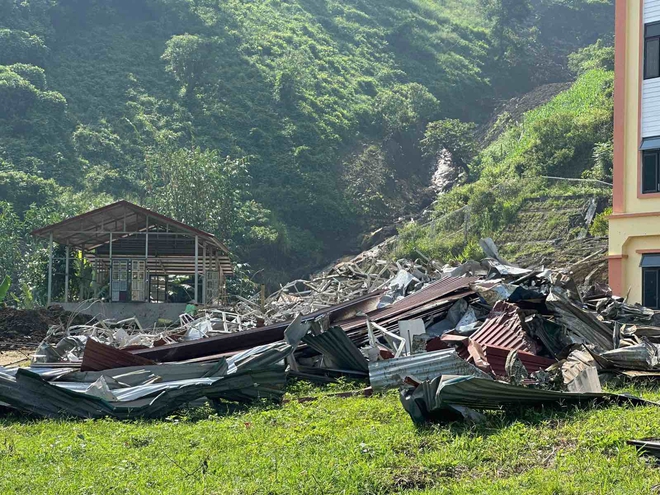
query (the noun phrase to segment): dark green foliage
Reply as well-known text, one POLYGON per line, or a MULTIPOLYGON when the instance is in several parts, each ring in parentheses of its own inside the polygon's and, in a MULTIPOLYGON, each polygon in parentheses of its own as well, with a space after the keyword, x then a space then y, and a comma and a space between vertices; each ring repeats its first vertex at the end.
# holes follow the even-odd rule
MULTIPOLYGON (((204 192, 211 206, 208 217, 194 219, 225 239, 244 260, 251 263, 259 281, 283 279, 307 272, 358 243, 360 233, 416 208, 435 161, 419 145, 430 122, 457 119, 463 122, 484 122, 496 99, 566 75, 566 55, 612 32, 610 2, 589 0, 489 1, 483 6, 481 0, 131 0, 9 0, 0 3, 0 170, 18 172, 31 179, 53 180, 69 194, 73 191, 158 205, 174 215, 186 214, 198 199, 178 190, 180 205, 172 207, 167 184, 212 178, 220 183, 204 192), (228 179, 229 164, 240 164, 241 173, 228 179), (214 197, 229 186, 232 200, 214 197), (201 170, 167 170, 172 164, 201 170), (582 26, 593 17, 588 35, 582 26)), ((39 207, 58 208, 30 187, 25 200, 9 197, 19 213, 37 194, 39 207)), ((592 152, 584 146, 573 161, 592 152)), ((559 151, 549 156, 561 168, 559 151)), ((578 129, 560 128, 575 135, 578 129)))
POLYGON ((0 303, 2 303, 5 299, 9 289, 11 285, 11 279, 9 276, 5 276, 4 280, 3 281, 0 285, 0 303))
POLYGON ((222 239, 230 239, 234 248, 275 243, 278 239, 278 232, 269 226, 269 211, 253 200, 250 192, 251 181, 245 160, 235 160, 228 157, 220 157, 216 151, 208 151, 180 149, 175 151, 163 151, 147 156, 147 204, 156 210, 194 227, 215 233, 222 239))
POLYGON ((47 87, 45 73, 44 69, 33 65, 21 63, 17 63, 9 66, 6 69, 20 76, 34 86, 38 91, 46 91, 47 87))
POLYGON ((569 69, 578 75, 593 69, 600 69, 610 71, 614 71, 614 47, 610 45, 606 45, 600 38, 596 43, 583 48, 568 56, 568 62, 569 69))
POLYGON ((52 179, 47 180, 40 177, 27 174, 23 172, 8 170, 10 171, 0 171, 0 198, 13 205, 13 209, 21 216, 34 204, 49 204, 62 192, 62 188, 52 179))
POLYGON ((174 77, 189 90, 193 90, 196 85, 201 82, 205 73, 211 72, 211 68, 215 65, 214 50, 216 44, 215 40, 195 35, 185 34, 183 35, 173 36, 166 44, 166 49, 162 57, 167 63, 167 70, 173 73, 174 77))
MULTIPOLYGON (((541 176, 597 179, 604 182, 611 181, 612 153, 612 96, 613 72, 599 69, 593 69, 582 74, 570 89, 558 95, 546 104, 524 114, 520 122, 511 123, 497 139, 476 155, 470 164, 471 182, 459 186, 439 197, 436 206, 436 221, 423 227, 412 223, 402 230, 401 241, 395 254, 399 256, 414 256, 418 252, 445 260, 462 259, 466 246, 482 237, 496 237, 511 229, 520 208, 527 199, 543 197, 548 198, 575 195, 606 197, 612 193, 606 184, 568 182, 545 179, 541 176), (464 227, 464 213, 449 214, 461 207, 469 210, 468 227, 464 227)), ((591 235, 604 235, 606 222, 603 216, 591 235)), ((526 239, 516 238, 515 242, 522 246, 526 239)))
POLYGON ((42 39, 25 31, 8 29, 0 29, 0 65, 7 65, 21 62, 39 66, 44 64, 48 51, 42 39))

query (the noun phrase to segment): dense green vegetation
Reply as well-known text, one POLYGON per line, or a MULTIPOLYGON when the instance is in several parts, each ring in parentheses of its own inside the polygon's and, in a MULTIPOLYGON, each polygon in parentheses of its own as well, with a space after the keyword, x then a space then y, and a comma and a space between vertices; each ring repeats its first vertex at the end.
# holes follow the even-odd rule
MULTIPOLYGON (((456 258, 462 260, 480 256, 476 242, 480 237, 497 235, 515 221, 516 215, 525 200, 532 198, 582 195, 608 198, 612 191, 603 185, 611 183, 612 163, 612 124, 613 56, 612 49, 596 43, 571 57, 571 64, 579 76, 570 89, 558 95, 549 102, 524 114, 520 121, 512 121, 506 113, 501 114, 495 129, 501 133, 487 147, 474 155, 467 168, 470 174, 469 180, 439 198, 435 206, 436 221, 430 225, 408 224, 402 229, 396 254, 411 256, 419 253, 445 260, 456 258), (457 229, 464 229, 465 214, 461 208, 469 209, 469 224, 464 234, 452 235, 457 229), (592 182, 568 182, 544 177, 583 178, 592 182)), ((600 216, 592 234, 602 235, 607 232, 602 226, 604 217, 600 216)), ((465 143, 453 143, 462 152, 470 147, 465 143)))
MULTIPOLYGON (((651 459, 643 457, 625 441, 657 436, 660 420, 656 406, 543 409, 525 408, 489 413, 487 422, 476 426, 459 423, 417 429, 400 404, 396 391, 370 398, 324 398, 319 401, 304 403, 290 402, 281 407, 258 407, 232 415, 218 415, 209 409, 174 415, 165 421, 122 422, 110 420, 78 421, 33 420, 10 417, 0 418, 0 492, 16 494, 170 494, 197 493, 225 495, 264 494, 457 494, 572 495, 595 494, 649 494, 660 482, 660 471, 651 459)), ((653 401, 660 397, 656 389, 625 390, 653 401)), ((294 396, 315 394, 319 391, 298 389, 294 396)))
MULTIPOLYGON (((213 205, 206 217, 189 220, 224 236, 239 258, 265 270, 259 275, 270 282, 303 272, 357 244, 358 235, 430 200, 426 187, 436 158, 422 144, 429 123, 453 118, 463 123, 486 121, 495 103, 544 83, 571 79, 567 55, 601 38, 611 39, 613 12, 611 0, 165 0, 5 0, 0 3, 0 182, 4 230, 14 232, 8 250, 21 253, 21 262, 1 265, 0 272, 11 272, 16 284, 28 276, 22 267, 36 263, 36 256, 26 257, 27 229, 47 218, 55 218, 121 197, 181 215, 185 201, 197 201, 192 183, 222 176, 218 185, 203 194, 227 193, 231 199, 209 198, 213 205), (172 169, 176 166, 200 169, 189 173, 172 169)), ((30 276, 30 284, 37 287, 41 279, 30 276)))

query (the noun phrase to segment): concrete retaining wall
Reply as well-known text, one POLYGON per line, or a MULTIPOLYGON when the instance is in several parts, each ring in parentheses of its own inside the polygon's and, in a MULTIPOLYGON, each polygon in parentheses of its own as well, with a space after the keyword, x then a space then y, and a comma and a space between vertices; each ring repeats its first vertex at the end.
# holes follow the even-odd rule
POLYGON ((124 303, 118 302, 108 303, 96 302, 91 306, 87 303, 71 302, 69 303, 52 303, 61 306, 66 310, 74 312, 80 312, 94 316, 98 319, 112 319, 119 320, 129 318, 136 316, 143 327, 152 326, 156 323, 158 319, 166 319, 174 321, 178 321, 179 315, 185 312, 186 303, 152 303, 132 302, 124 303))

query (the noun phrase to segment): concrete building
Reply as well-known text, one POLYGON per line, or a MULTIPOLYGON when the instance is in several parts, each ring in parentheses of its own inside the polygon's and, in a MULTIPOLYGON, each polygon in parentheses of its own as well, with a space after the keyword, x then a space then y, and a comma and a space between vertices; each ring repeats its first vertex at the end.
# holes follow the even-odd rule
POLYGON ((660 309, 660 0, 616 0, 615 47, 614 128, 613 212, 610 218, 609 261, 609 281, 614 293, 629 296, 629 301, 660 309))
POLYGON ((144 325, 151 325, 161 318, 175 320, 189 301, 205 305, 218 304, 225 298, 225 278, 233 273, 228 249, 213 235, 127 201, 120 201, 33 231, 33 235, 48 240, 49 252, 48 287, 48 303, 57 302, 69 310, 82 310, 95 316, 118 319, 137 316, 144 325), (170 284, 178 286, 178 294, 170 290, 170 284))

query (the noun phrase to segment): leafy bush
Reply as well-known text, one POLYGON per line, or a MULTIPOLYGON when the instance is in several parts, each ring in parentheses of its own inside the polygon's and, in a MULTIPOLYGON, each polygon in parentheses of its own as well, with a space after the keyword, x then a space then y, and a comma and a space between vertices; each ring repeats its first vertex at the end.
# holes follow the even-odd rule
POLYGON ((47 91, 47 86, 45 72, 43 68, 28 64, 19 63, 7 66, 8 70, 20 76, 28 81, 40 91, 47 91))
POLYGON ((601 70, 610 71, 614 71, 614 47, 605 45, 603 41, 599 39, 596 43, 583 48, 568 56, 568 68, 576 74, 580 75, 591 70, 597 69, 601 70))
POLYGON ((609 231, 609 222, 608 218, 612 213, 612 208, 608 207, 601 213, 596 216, 591 226, 590 225, 589 233, 593 236, 599 237, 602 236, 607 236, 609 231))

